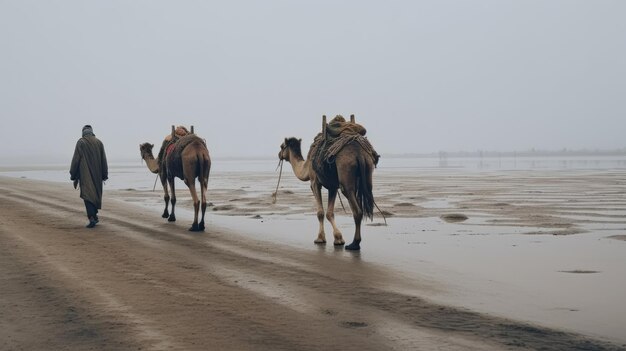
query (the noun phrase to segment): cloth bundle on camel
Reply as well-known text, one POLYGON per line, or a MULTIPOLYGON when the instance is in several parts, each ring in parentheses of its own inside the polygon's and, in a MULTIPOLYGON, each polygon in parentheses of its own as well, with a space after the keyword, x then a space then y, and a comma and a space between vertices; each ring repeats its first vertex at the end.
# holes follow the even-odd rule
POLYGON ((364 151, 371 156, 375 166, 376 166, 379 160, 380 156, 374 149, 369 140, 365 137, 366 129, 352 120, 348 123, 343 116, 337 115, 328 124, 324 126, 323 131, 315 137, 308 154, 308 158, 312 160, 312 165, 316 171, 323 173, 324 165, 334 163, 335 157, 340 150, 351 142, 357 142, 362 146, 364 151))
POLYGON ((189 132, 186 127, 182 126, 177 126, 172 134, 166 136, 163 142, 158 155, 157 159, 160 167, 165 158, 166 154, 172 151, 175 144, 179 139, 189 134, 189 132))

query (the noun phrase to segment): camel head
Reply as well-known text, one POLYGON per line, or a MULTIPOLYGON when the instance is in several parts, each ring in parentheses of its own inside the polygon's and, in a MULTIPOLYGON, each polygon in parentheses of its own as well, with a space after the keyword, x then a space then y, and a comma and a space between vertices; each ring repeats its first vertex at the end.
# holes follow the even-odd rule
POLYGON ((145 142, 147 143, 140 144, 140 149, 141 157, 144 161, 147 157, 154 158, 153 153, 152 155, 152 150, 154 146, 154 144, 152 144, 145 142))
POLYGON ((292 155, 302 157, 301 150, 301 139, 296 138, 292 137, 290 138, 285 138, 285 141, 281 145, 281 149, 278 155, 279 160, 286 160, 289 162, 292 155))

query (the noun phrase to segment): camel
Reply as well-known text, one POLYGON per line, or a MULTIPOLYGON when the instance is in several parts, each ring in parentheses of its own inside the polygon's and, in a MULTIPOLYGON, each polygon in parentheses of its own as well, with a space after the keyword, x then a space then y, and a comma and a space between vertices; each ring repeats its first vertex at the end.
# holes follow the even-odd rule
MULTIPOLYGON (((373 216, 374 199, 372 192, 372 176, 377 160, 377 154, 366 151, 361 143, 354 141, 349 142, 337 152, 332 163, 324 161, 322 169, 313 166, 313 160, 312 149, 316 142, 312 145, 306 160, 302 157, 301 148, 301 139, 292 138, 285 138, 278 156, 280 160, 285 160, 290 163, 295 176, 302 181, 309 181, 316 202, 319 225, 318 235, 314 242, 321 245, 326 243, 324 228, 324 210, 322 202, 321 187, 328 189, 328 201, 326 217, 333 229, 334 245, 338 246, 346 244, 335 222, 334 207, 338 189, 341 189, 342 193, 348 200, 355 224, 355 230, 353 242, 345 247, 346 250, 360 250, 361 234, 361 223, 364 215, 372 220, 373 216)), ((323 116, 323 136, 326 132, 326 116, 323 116)), ((354 118, 352 114, 350 122, 354 124, 354 118)))
POLYGON ((206 195, 211 164, 209 153, 204 140, 194 134, 192 125, 191 133, 187 133, 186 128, 180 127, 176 129, 172 125, 172 135, 164 140, 157 160, 153 157, 152 150, 155 144, 145 143, 140 145, 141 156, 152 173, 159 174, 164 191, 165 210, 161 216, 171 222, 176 221, 175 211, 176 197, 174 184, 176 177, 181 178, 190 190, 194 206, 194 220, 189 231, 204 231, 205 227, 206 195), (195 181, 197 177, 200 185, 201 205, 195 188, 195 181), (202 210, 200 223, 198 220, 200 205, 202 210), (171 214, 168 210, 168 203, 171 203, 171 214), (168 184, 172 194, 170 199, 168 189, 168 184))
POLYGON ((170 215, 168 210, 170 198, 168 190, 167 175, 167 169, 165 165, 165 156, 166 148, 180 138, 190 133, 184 126, 177 126, 172 134, 168 134, 164 139, 157 159, 155 159, 152 153, 153 144, 145 143, 140 145, 141 158, 145 161, 148 168, 153 174, 158 174, 163 188, 164 194, 165 209, 162 215, 163 218, 169 218, 170 215))

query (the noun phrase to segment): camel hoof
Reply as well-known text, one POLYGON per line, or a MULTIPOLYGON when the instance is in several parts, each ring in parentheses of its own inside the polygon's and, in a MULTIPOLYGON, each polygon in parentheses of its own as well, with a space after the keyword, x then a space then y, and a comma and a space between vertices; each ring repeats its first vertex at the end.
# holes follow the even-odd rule
POLYGON ((358 242, 354 242, 349 245, 345 246, 345 250, 357 251, 360 250, 360 243, 358 242))
POLYGON ((317 239, 313 242, 316 244, 321 244, 319 245, 326 244, 326 240, 324 239, 317 239))
POLYGON ((168 222, 174 222, 176 221, 176 217, 174 215, 170 215, 168 218, 168 222))

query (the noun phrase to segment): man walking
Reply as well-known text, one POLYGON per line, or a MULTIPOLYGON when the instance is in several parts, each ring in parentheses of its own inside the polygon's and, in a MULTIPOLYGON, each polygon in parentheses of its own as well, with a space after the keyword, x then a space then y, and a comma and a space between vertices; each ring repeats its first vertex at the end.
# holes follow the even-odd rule
POLYGON ((103 181, 108 180, 108 168, 106 156, 103 144, 95 135, 90 125, 85 125, 82 130, 82 137, 77 142, 71 164, 70 173, 70 179, 74 181, 74 188, 80 183, 80 196, 84 201, 89 222, 86 228, 93 228, 99 220, 97 214, 101 208, 103 188, 103 181))

